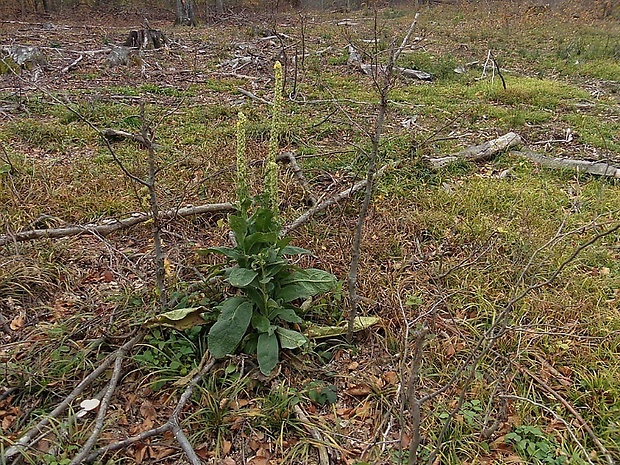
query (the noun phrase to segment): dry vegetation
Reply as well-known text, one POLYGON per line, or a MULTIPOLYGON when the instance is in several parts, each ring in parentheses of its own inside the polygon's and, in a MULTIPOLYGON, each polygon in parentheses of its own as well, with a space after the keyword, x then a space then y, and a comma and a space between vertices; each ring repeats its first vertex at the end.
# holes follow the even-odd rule
MULTIPOLYGON (((422 406, 419 460, 434 463, 611 463, 620 459, 620 234, 608 234, 571 259, 574 249, 617 225, 620 193, 616 180, 542 168, 510 152, 480 164, 462 162, 434 171, 424 162, 515 130, 533 149, 555 156, 620 163, 620 25, 613 16, 602 18, 598 11, 559 6, 539 8, 505 2, 423 7, 415 39, 398 64, 433 73, 432 83, 399 79, 392 93, 378 163, 399 162, 379 180, 364 235, 359 280, 362 314, 381 316, 382 324, 359 334, 351 345, 342 338, 314 340, 306 350, 286 353, 277 373, 267 379, 258 375, 253 358, 239 355, 218 363, 200 383, 181 414, 181 424, 200 458, 211 464, 318 464, 317 443, 326 446, 333 464, 405 464, 412 439, 413 402, 408 385, 421 330, 427 328, 416 390, 418 398, 447 387, 422 406), (507 88, 490 68, 483 69, 490 49, 500 66, 507 88), (494 345, 481 351, 477 344, 502 320, 494 345), (540 287, 568 258, 569 262, 549 285, 540 287), (530 287, 529 293, 510 307, 511 298, 530 287)), ((258 192, 269 135, 269 105, 246 94, 270 101, 274 60, 286 63, 284 125, 280 147, 295 153, 317 197, 332 196, 364 177, 378 98, 371 79, 347 65, 349 42, 371 55, 386 49, 406 31, 414 13, 405 9, 381 8, 359 11, 351 14, 316 12, 238 15, 195 28, 172 28, 164 11, 148 17, 151 25, 167 33, 169 47, 137 54, 126 66, 109 67, 106 58, 110 45, 124 42, 129 30, 140 27, 144 15, 57 16, 0 22, 0 45, 27 44, 42 48, 46 65, 0 76, 0 233, 8 235, 30 229, 105 222, 148 210, 147 192, 124 174, 93 127, 140 133, 140 102, 144 102, 159 145, 158 195, 161 209, 234 200, 235 118, 241 109, 248 117, 249 156, 253 162, 253 190, 258 192), (63 73, 80 55, 84 59, 63 73)), ((126 342, 157 309, 151 228, 140 226, 104 237, 93 235, 7 244, 0 249, 0 454, 60 401, 108 354, 126 342)), ((183 390, 183 378, 197 366, 204 352, 204 330, 198 327, 182 332, 158 327, 149 331, 127 360, 97 447, 101 447, 166 422, 183 390)), ((217 259, 197 255, 195 250, 228 242, 223 214, 168 219, 162 227, 170 308, 214 304, 222 290, 208 282, 209 268, 217 259)), ((345 281, 360 197, 336 204, 294 232, 294 244, 315 252, 299 264, 326 269, 345 281)), ((13 463, 68 464, 88 437, 94 417, 75 418, 71 410, 51 423, 49 434, 13 463)), ((166 433, 107 455, 101 463, 184 463, 185 458, 171 434, 166 433)), ((282 168, 280 209, 286 224, 307 210, 304 193, 291 171, 282 168)), ((346 319, 347 298, 331 294, 305 317, 320 324, 336 325, 346 319)), ((146 153, 140 144, 121 140, 112 145, 119 160, 135 176, 147 176, 146 153)), ((79 400, 99 395, 107 378, 103 375, 79 400)))

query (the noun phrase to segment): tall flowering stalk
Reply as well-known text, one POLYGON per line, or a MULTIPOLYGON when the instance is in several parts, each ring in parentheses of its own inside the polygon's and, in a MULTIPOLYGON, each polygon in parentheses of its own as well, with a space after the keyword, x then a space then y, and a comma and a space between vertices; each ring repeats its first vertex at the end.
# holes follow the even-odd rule
POLYGON ((247 117, 241 112, 239 111, 237 125, 237 150, 236 155, 237 177, 237 193, 238 201, 243 212, 249 199, 248 181, 248 177, 246 157, 246 133, 247 117))
POLYGON ((282 84, 283 80, 281 63, 277 61, 274 66, 275 78, 275 86, 272 113, 272 123, 268 155, 265 174, 265 186, 264 190, 268 204, 273 211, 276 218, 278 214, 278 169, 276 159, 278 152, 279 142, 280 119, 282 107, 282 84))

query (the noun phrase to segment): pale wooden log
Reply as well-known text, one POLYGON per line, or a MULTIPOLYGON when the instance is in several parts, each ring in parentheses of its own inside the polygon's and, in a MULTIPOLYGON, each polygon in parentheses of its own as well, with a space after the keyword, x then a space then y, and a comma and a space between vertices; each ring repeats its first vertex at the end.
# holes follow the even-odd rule
POLYGON ((540 153, 525 148, 519 151, 510 152, 516 155, 522 156, 544 167, 556 169, 567 169, 594 175, 618 178, 620 178, 620 167, 615 166, 602 162, 549 157, 540 153))
POLYGON ((482 144, 469 147, 455 154, 449 156, 438 158, 430 158, 426 160, 433 168, 437 169, 445 166, 458 160, 477 161, 483 161, 489 159, 508 148, 523 144, 522 138, 517 134, 513 132, 509 133, 482 144))
MULTIPOLYGON (((93 233, 104 236, 121 229, 125 229, 147 221, 152 218, 150 214, 143 213, 139 213, 135 215, 121 220, 115 220, 109 224, 95 225, 71 226, 61 228, 29 230, 9 235, 4 235, 0 236, 0 247, 13 242, 19 242, 47 238, 59 238, 79 235, 86 233, 93 233)), ((223 213, 233 211, 235 207, 230 203, 221 203, 219 204, 209 204, 169 210, 160 213, 160 218, 165 219, 210 213, 223 213)))

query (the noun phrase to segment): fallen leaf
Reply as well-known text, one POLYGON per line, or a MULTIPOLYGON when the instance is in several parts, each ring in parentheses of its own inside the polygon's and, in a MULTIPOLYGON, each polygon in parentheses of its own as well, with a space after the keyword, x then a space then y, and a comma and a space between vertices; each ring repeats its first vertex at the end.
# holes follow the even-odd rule
POLYGON ((225 456, 226 455, 230 452, 232 445, 231 441, 223 440, 221 446, 221 454, 225 456))
POLYGON ((390 371, 385 373, 382 376, 385 381, 389 384, 392 385, 396 385, 398 382, 398 375, 395 371, 390 371))
POLYGON ((236 465, 236 461, 232 458, 230 457, 226 457, 221 461, 221 465, 236 465))
POLYGON ((14 331, 16 331, 20 329, 25 326, 26 320, 26 319, 24 315, 20 313, 20 314, 14 317, 10 324, 10 329, 14 331))
POLYGON ((350 395, 353 396, 365 396, 371 393, 371 389, 368 385, 364 384, 360 384, 352 386, 345 390, 345 393, 350 395))
POLYGON ((155 409, 153 405, 150 401, 146 400, 141 404, 140 408, 140 412, 144 419, 155 420, 157 414, 155 409))

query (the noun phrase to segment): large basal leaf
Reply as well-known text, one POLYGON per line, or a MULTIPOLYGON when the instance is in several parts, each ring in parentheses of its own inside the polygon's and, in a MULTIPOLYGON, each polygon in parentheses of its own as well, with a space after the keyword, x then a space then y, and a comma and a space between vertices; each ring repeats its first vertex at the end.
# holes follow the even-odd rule
POLYGON ((268 331, 270 327, 270 323, 269 319, 262 315, 258 313, 257 313, 255 314, 254 314, 251 320, 252 326, 254 328, 259 332, 263 333, 268 331))
POLYGON ((259 275, 256 271, 246 268, 236 267, 231 269, 227 279, 230 284, 236 287, 242 288, 247 286, 259 275))
POLYGON ((293 272, 281 281, 281 288, 276 297, 286 303, 300 298, 303 299, 319 294, 325 293, 335 288, 337 283, 336 277, 330 273, 317 269, 302 269, 293 272))
POLYGON ((269 375, 278 362, 279 350, 278 338, 275 333, 271 334, 263 333, 258 336, 257 351, 257 357, 261 373, 267 376, 269 375))
POLYGON ((199 307, 185 308, 169 311, 154 317, 146 321, 142 326, 147 327, 161 326, 174 328, 180 331, 194 327, 195 326, 207 324, 207 321, 201 317, 201 313, 205 313, 205 307, 199 307))
POLYGON ((302 334, 296 331, 287 329, 285 328, 279 327, 275 330, 279 338, 280 346, 286 349, 295 349, 302 346, 307 342, 307 338, 302 334))
MULTIPOLYGON (((305 331, 305 335, 312 339, 318 339, 332 337, 346 334, 348 330, 348 323, 346 322, 338 326, 329 326, 309 325, 305 331)), ((380 317, 374 317, 370 316, 366 317, 361 316, 354 319, 353 332, 358 332, 366 329, 382 321, 380 317)))
POLYGON ((208 335, 208 346, 209 350, 214 357, 220 358, 233 353, 241 341, 246 332, 251 320, 253 312, 253 304, 242 297, 232 297, 223 302, 220 307, 221 313, 217 321, 211 328, 208 335))

